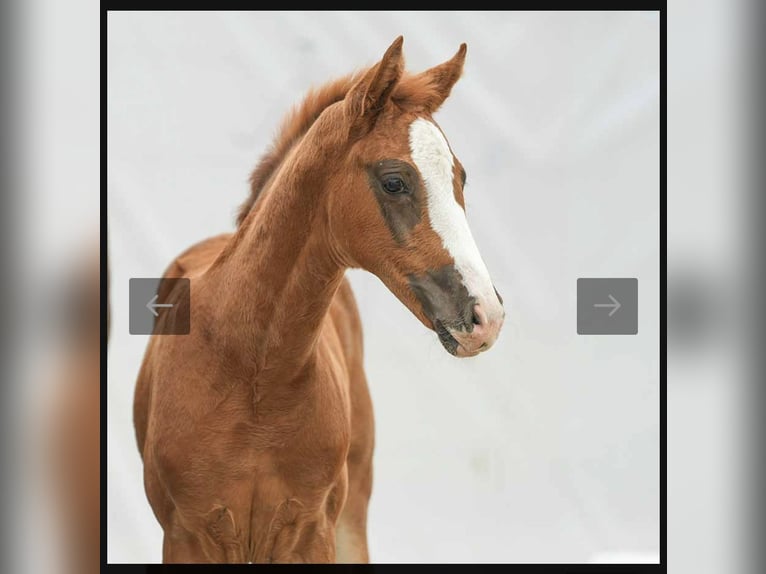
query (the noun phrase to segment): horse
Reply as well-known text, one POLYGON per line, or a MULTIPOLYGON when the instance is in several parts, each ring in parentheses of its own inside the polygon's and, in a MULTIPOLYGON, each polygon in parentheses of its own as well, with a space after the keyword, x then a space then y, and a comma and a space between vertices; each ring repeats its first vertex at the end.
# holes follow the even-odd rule
MULTIPOLYGON (((506 314, 466 221, 463 191, 467 174, 433 118, 462 74, 467 48, 464 43, 450 60, 418 74, 405 73, 400 35, 375 65, 316 88, 286 117, 273 144, 251 175, 249 196, 239 211, 235 233, 210 238, 191 247, 172 262, 163 276, 190 278, 191 331, 185 336, 151 335, 136 385, 134 407, 136 437, 143 462, 145 494, 163 530, 162 562, 315 562, 368 562, 367 509, 372 487, 373 411, 363 365, 362 325, 345 269, 362 268, 376 275, 454 357, 473 357, 493 346, 506 314)), ((173 321, 174 308, 166 308, 158 321, 173 321)), ((161 299, 173 301, 176 291, 160 294, 161 299)))

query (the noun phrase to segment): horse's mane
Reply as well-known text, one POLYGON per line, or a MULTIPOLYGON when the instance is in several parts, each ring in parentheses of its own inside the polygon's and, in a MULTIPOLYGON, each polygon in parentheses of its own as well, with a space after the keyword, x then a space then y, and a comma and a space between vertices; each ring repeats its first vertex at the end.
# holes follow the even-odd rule
MULTIPOLYGON (((347 93, 370 68, 346 75, 310 90, 301 103, 294 107, 283 120, 280 128, 270 148, 261 158, 250 177, 250 195, 240 207, 237 218, 237 225, 241 224, 292 147, 309 129, 327 107, 344 99, 347 93)), ((432 98, 437 97, 437 88, 433 82, 434 78, 423 75, 411 75, 405 73, 394 89, 392 100, 402 107, 410 107, 414 108, 426 106, 432 98)))

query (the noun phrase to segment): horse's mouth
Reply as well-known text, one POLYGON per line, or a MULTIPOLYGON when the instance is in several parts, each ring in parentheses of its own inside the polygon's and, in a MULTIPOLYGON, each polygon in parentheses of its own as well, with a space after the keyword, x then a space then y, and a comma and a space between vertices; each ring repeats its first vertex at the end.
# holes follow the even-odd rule
POLYGON ((455 338, 448 331, 440 321, 435 321, 434 327, 440 342, 447 351, 454 356, 456 355, 459 344, 455 338))
POLYGON ((434 329, 442 346, 453 356, 457 356, 458 348, 461 346, 441 321, 436 320, 432 323, 434 324, 434 329))
POLYGON ((452 355, 458 357, 472 357, 477 355, 488 347, 485 342, 477 349, 471 351, 464 346, 454 337, 443 323, 439 320, 435 320, 433 323, 434 329, 442 346, 452 355))

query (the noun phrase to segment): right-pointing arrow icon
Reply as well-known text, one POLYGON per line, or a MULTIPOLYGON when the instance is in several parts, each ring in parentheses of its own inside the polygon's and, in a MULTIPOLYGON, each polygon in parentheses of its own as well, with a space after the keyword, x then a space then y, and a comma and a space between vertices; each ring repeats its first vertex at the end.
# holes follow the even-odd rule
POLYGON ((609 313, 610 317, 620 309, 621 305, 610 293, 609 297, 612 303, 597 303, 592 306, 598 308, 602 307, 607 308, 613 308, 609 313))

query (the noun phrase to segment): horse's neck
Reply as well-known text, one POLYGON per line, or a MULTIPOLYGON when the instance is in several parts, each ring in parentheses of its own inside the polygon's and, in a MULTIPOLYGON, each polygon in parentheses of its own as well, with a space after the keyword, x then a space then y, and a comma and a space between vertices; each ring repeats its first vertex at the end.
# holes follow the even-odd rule
POLYGON ((321 327, 335 293, 343 278, 344 268, 329 248, 324 189, 310 170, 298 166, 279 174, 265 196, 242 224, 230 243, 206 275, 206 287, 210 297, 217 297, 210 307, 216 329, 230 351, 236 352, 241 361, 252 361, 258 377, 271 376, 282 378, 297 375, 315 350, 321 327))

